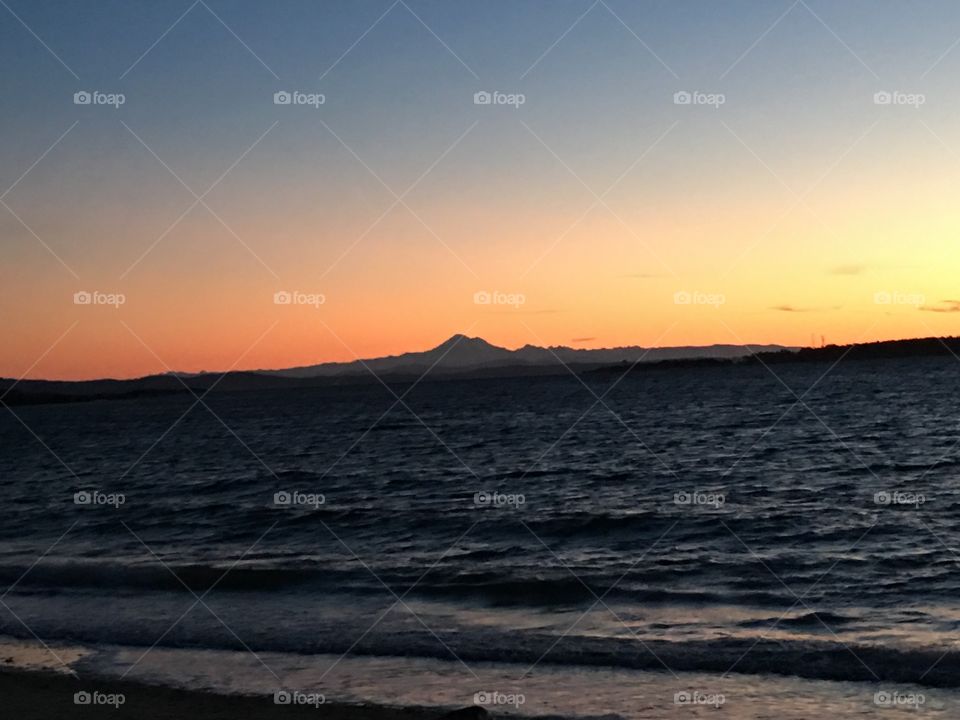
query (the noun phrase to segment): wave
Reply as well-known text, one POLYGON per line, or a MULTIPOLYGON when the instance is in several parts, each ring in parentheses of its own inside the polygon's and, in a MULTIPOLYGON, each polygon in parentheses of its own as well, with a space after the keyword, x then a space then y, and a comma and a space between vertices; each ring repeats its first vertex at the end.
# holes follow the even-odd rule
POLYGON ((857 622, 857 618, 827 611, 815 611, 792 617, 772 617, 740 622, 739 627, 767 629, 773 624, 783 627, 793 627, 810 630, 831 629, 837 626, 857 622))
MULTIPOLYGON (((0 587, 12 587, 15 594, 55 594, 79 591, 102 592, 118 590, 160 593, 188 589, 200 593, 215 587, 218 592, 290 594, 294 596, 357 598, 383 597, 385 584, 399 594, 410 590, 412 597, 458 604, 539 609, 585 608, 598 600, 638 605, 731 606, 780 611, 797 605, 797 597, 768 575, 771 567, 786 584, 809 583, 822 574, 820 567, 794 558, 764 564, 749 557, 733 563, 715 563, 707 567, 691 558, 669 558, 642 569, 632 570, 628 564, 611 565, 603 570, 529 565, 518 568, 509 564, 515 560, 511 547, 475 549, 450 558, 450 564, 430 568, 425 575, 422 565, 333 567, 321 561, 309 562, 302 558, 274 559, 261 566, 241 566, 198 564, 128 564, 98 561, 45 562, 38 565, 0 564, 0 587), (463 567, 466 558, 476 570, 463 567)), ((923 586, 926 599, 951 599, 956 595, 951 566, 945 561, 937 570, 879 581, 861 595, 879 607, 895 606, 907 591, 923 586)), ((828 613, 813 614, 780 622, 786 626, 822 628, 821 618, 831 625, 847 622, 848 618, 828 613)), ((844 602, 836 593, 811 594, 811 602, 844 602)), ((911 557, 887 559, 886 563, 910 568, 916 563, 911 557)), ((847 577, 856 578, 861 561, 851 561, 847 577)), ((846 563, 835 562, 837 574, 846 563)))
MULTIPOLYGON (((239 637, 212 626, 206 631, 192 632, 188 638, 172 633, 163 637, 158 646, 179 649, 205 649, 285 653, 303 655, 331 655, 350 654, 358 656, 424 658, 467 662, 487 662, 516 665, 525 670, 535 665, 606 667, 650 671, 793 676, 807 679, 850 682, 883 682, 945 688, 960 688, 960 650, 937 648, 899 648, 815 640, 773 640, 742 638, 690 641, 640 640, 589 636, 564 636, 535 632, 461 631, 374 633, 356 639, 361 630, 312 633, 293 632, 246 633, 239 629, 239 637)), ((108 638, 78 626, 55 639, 85 644, 134 647, 152 646, 156 638, 136 626, 113 625, 108 638)), ((20 625, 2 623, 0 632, 25 639, 30 637, 20 625)), ((49 642, 55 637, 44 633, 49 642)))
POLYGON ((182 591, 185 585, 198 594, 214 587, 221 592, 300 592, 321 595, 383 596, 382 581, 399 593, 414 585, 412 595, 422 598, 456 602, 461 601, 498 607, 562 608, 590 605, 600 596, 607 601, 689 605, 718 604, 786 608, 794 604, 795 598, 788 593, 768 592, 746 582, 742 590, 728 586, 722 591, 677 588, 677 579, 684 575, 682 570, 667 568, 645 572, 643 585, 624 580, 621 572, 596 574, 580 579, 563 570, 551 577, 535 569, 521 575, 513 572, 508 577, 495 569, 478 572, 437 568, 424 577, 421 568, 399 569, 377 569, 375 578, 368 569, 335 569, 318 565, 311 566, 259 568, 199 565, 139 566, 93 562, 43 564, 30 569, 15 565, 0 565, 0 586, 16 584, 16 592, 57 592, 87 589, 93 591, 126 590, 150 592, 182 591), (672 587, 661 586, 658 581, 671 580, 672 587))

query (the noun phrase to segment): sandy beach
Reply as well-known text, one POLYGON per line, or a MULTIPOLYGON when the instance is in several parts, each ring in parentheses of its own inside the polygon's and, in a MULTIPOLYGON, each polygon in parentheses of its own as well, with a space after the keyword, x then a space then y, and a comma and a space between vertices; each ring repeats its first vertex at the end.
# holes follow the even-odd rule
POLYGON ((330 720, 408 720, 439 717, 442 712, 417 708, 391 708, 369 705, 322 704, 318 707, 275 704, 272 697, 225 696, 208 693, 150 686, 121 681, 91 680, 50 673, 11 671, 0 671, 0 696, 3 706, 3 716, 23 720, 35 720, 104 718, 150 720, 188 718, 202 718, 206 720, 267 720, 277 718, 326 718, 330 720), (122 704, 76 704, 75 693, 97 693, 100 701, 123 698, 122 704))

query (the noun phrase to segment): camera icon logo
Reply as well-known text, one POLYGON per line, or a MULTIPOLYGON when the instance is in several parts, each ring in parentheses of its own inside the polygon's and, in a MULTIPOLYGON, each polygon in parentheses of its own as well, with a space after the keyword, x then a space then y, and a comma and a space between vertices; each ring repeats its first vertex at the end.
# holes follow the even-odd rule
POLYGON ((279 705, 290 705, 292 702, 292 696, 290 692, 283 690, 279 690, 274 693, 274 704, 279 705))
POLYGON ((92 503, 92 494, 87 491, 79 491, 74 494, 73 499, 75 505, 88 505, 92 503))
POLYGON ((479 91, 474 94, 474 105, 490 105, 492 102, 492 96, 490 92, 484 91, 479 91))
POLYGON ((274 93, 273 97, 273 101, 275 105, 287 105, 291 104, 292 100, 292 94, 286 91, 279 91, 274 93))
POLYGON ((674 104, 679 105, 690 105, 692 102, 692 96, 690 92, 684 91, 679 91, 674 94, 673 98, 674 104))
POLYGON ((877 691, 874 696, 874 703, 879 706, 891 706, 893 703, 893 696, 891 692, 884 690, 877 691))
POLYGON ((79 291, 74 293, 73 298, 74 304, 79 305, 88 305, 92 303, 92 293, 85 291, 79 291))
POLYGON ((274 494, 274 504, 281 506, 289 506, 292 502, 292 496, 289 492, 285 491, 281 491, 274 494))
POLYGON ((674 293, 673 299, 675 304, 680 305, 690 305, 692 302, 692 296, 690 292, 686 291, 679 291, 674 293))
POLYGON ((478 305, 490 305, 492 301, 491 293, 487 291, 476 291, 473 296, 474 303, 478 305))
POLYGON ((87 105, 91 104, 92 100, 92 96, 90 92, 86 91, 79 91, 74 93, 73 98, 74 104, 79 105, 87 105))
POLYGON ((877 105, 889 105, 892 103, 893 97, 892 93, 885 91, 879 91, 874 94, 874 103, 877 105))
POLYGON ((290 305, 292 302, 292 293, 285 291, 279 291, 275 292, 273 298, 274 304, 281 305, 290 305))
POLYGON ((90 705, 92 701, 92 697, 90 693, 86 691, 80 691, 75 693, 73 697, 73 701, 75 705, 90 705))

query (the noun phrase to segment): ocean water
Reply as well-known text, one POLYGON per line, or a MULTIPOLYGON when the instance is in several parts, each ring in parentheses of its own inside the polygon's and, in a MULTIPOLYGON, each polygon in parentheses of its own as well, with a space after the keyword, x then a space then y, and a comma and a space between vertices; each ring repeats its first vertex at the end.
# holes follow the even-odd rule
POLYGON ((632 374, 370 385, 270 393, 212 393, 199 402, 190 396, 17 408, 0 416, 0 478, 5 514, 0 529, 0 653, 23 665, 66 665, 83 676, 109 675, 232 692, 269 693, 281 688, 319 693, 332 700, 451 706, 482 702, 498 713, 623 718, 714 716, 800 718, 832 711, 844 716, 893 717, 918 706, 930 716, 955 717, 960 704, 960 432, 960 364, 951 358, 891 361, 761 367, 656 370, 632 374))

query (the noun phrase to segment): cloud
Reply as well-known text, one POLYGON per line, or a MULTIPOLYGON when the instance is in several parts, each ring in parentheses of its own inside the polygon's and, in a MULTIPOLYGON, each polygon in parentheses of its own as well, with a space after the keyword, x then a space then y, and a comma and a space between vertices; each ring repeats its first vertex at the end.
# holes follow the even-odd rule
POLYGON ((862 264, 848 264, 834 267, 828 272, 832 275, 854 276, 863 274, 867 269, 867 266, 862 264))
POLYGON ((572 338, 571 341, 573 343, 584 343, 596 340, 596 337, 581 337, 579 338, 572 338))
POLYGON ((960 312, 960 300, 945 300, 941 302, 941 306, 936 307, 920 306, 918 309, 922 311, 942 313, 956 313, 960 312))
POLYGON ((780 305, 771 307, 770 309, 782 312, 796 313, 817 312, 840 309, 840 306, 824 307, 798 307, 787 304, 780 305))
POLYGON ((567 311, 558 309, 551 309, 529 310, 511 307, 507 307, 509 308, 489 310, 485 314, 502 315, 533 315, 554 314, 567 311))

